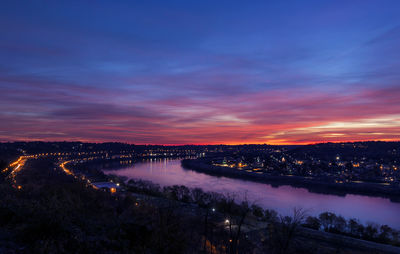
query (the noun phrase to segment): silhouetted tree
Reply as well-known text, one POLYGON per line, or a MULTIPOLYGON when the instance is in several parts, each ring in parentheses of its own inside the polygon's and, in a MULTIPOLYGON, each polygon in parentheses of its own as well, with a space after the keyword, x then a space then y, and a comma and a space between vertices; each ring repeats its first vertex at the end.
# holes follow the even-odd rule
POLYGON ((294 241, 298 233, 299 228, 303 222, 305 217, 305 212, 301 209, 297 209, 295 208, 292 216, 281 216, 279 221, 273 224, 271 228, 271 233, 270 245, 272 242, 272 249, 275 253, 282 254, 289 253, 289 250, 294 243, 294 241))
POLYGON ((328 232, 331 232, 333 227, 334 227, 334 223, 336 219, 337 218, 335 214, 330 212, 324 212, 319 215, 319 219, 322 225, 324 230, 328 232))
POLYGON ((305 222, 304 226, 317 230, 319 230, 321 226, 321 223, 319 219, 315 217, 309 216, 308 216, 305 221, 305 222))

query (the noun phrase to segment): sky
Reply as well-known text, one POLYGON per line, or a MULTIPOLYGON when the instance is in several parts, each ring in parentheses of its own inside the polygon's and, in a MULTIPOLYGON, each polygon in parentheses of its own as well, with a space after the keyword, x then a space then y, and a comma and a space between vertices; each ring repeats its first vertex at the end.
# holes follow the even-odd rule
POLYGON ((302 144, 370 140, 400 140, 400 1, 339 0, 291 1, 164 1, 39 1, 1 1, 0 17, 0 141, 78 141, 96 142, 117 141, 139 144, 233 144, 257 143, 278 144, 302 144))

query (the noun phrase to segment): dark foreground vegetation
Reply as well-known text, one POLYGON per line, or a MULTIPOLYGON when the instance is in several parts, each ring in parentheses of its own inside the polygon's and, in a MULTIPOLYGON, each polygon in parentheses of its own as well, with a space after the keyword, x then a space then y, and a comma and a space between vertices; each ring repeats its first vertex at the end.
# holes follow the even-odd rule
MULTIPOLYGON (((20 188, 13 188, 8 178, 2 175, 0 186, 0 253, 363 253, 363 249, 329 243, 324 245, 311 240, 303 241, 301 224, 310 222, 302 211, 297 210, 292 217, 281 217, 271 210, 264 210, 257 206, 244 202, 240 204, 235 203, 233 198, 196 189, 191 190, 183 186, 176 186, 161 188, 156 185, 141 181, 131 181, 127 186, 127 191, 112 195, 106 192, 93 189, 88 183, 64 174, 50 159, 28 160, 16 180, 20 188)), ((379 251, 380 245, 374 248, 379 251)), ((396 253, 388 251, 381 253, 396 253)))
POLYGON ((8 181, 3 178, 0 187, 0 253, 178 253, 191 252, 200 248, 201 230, 195 225, 200 225, 197 216, 178 216, 173 205, 159 206, 144 202, 138 205, 134 197, 127 195, 110 195, 109 193, 96 190, 71 176, 67 176, 52 163, 46 160, 38 160, 28 162, 16 181, 23 187, 19 189, 12 188, 8 181))
MULTIPOLYGON (((347 220, 332 213, 324 213, 316 217, 308 217, 304 211, 295 208, 292 216, 281 216, 272 210, 265 210, 255 204, 244 202, 237 202, 234 197, 181 186, 169 186, 163 187, 146 181, 132 180, 126 183, 115 177, 105 175, 95 167, 89 167, 88 162, 90 157, 96 158, 103 157, 110 163, 120 159, 135 159, 128 152, 117 151, 118 157, 110 151, 98 150, 87 152, 78 150, 85 146, 73 143, 75 152, 56 153, 30 157, 26 161, 2 171, 22 154, 30 154, 26 146, 24 151, 17 151, 9 156, 0 157, 0 253, 172 253, 213 253, 217 254, 258 253, 400 253, 397 231, 387 226, 363 225, 356 220, 347 220), (89 180, 114 181, 120 182, 120 189, 115 193, 95 189, 89 180), (73 159, 77 162, 69 164, 72 175, 60 167, 60 162, 73 159), (19 170, 14 174, 10 173, 10 169, 19 170)), ((192 155, 193 150, 177 150, 173 156, 192 155)), ((146 151, 140 156, 152 156, 154 147, 152 151, 146 151)), ((165 148, 159 148, 158 153, 165 154, 165 148)), ((44 144, 60 147, 67 144, 44 144)), ((43 144, 39 144, 35 149, 39 149, 43 144)), ((26 144, 32 146, 37 144, 26 144)))
MULTIPOLYGON (((345 235, 357 238, 386 244, 390 244, 400 246, 400 232, 386 225, 381 226, 376 224, 370 223, 366 225, 361 224, 357 219, 351 219, 347 220, 342 217, 330 212, 321 213, 318 217, 306 216, 306 211, 301 211, 301 226, 313 229, 332 233, 345 235)), ((184 186, 168 186, 162 188, 157 184, 141 180, 130 180, 127 186, 128 190, 137 193, 141 193, 154 196, 162 197, 187 203, 195 204, 207 208, 213 208, 219 211, 223 210, 227 202, 233 202, 234 198, 217 193, 211 192, 205 192, 200 188, 191 189, 184 186)), ((278 223, 280 219, 276 211, 269 209, 263 209, 254 203, 249 207, 251 215, 260 221, 264 221, 272 223, 278 223)), ((234 203, 238 208, 239 209, 240 205, 234 203)), ((297 210, 297 214, 299 215, 300 210, 297 210)))

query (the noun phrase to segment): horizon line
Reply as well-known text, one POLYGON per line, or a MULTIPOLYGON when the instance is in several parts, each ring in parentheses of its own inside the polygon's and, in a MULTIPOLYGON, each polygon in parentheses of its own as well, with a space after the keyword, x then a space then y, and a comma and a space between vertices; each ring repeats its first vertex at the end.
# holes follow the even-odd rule
POLYGON ((255 145, 283 146, 304 146, 308 145, 329 144, 329 143, 336 144, 356 143, 377 142, 384 142, 391 143, 400 142, 400 140, 381 139, 379 140, 364 140, 342 141, 326 141, 307 143, 306 142, 302 143, 279 143, 281 144, 273 143, 221 143, 209 144, 205 143, 193 144, 188 143, 184 144, 166 144, 144 143, 135 143, 119 141, 88 141, 72 140, 68 141, 66 140, 60 141, 54 140, 50 141, 40 140, 24 140, 4 141, 0 141, 0 143, 16 143, 20 142, 31 143, 37 142, 50 143, 76 143, 97 144, 114 143, 118 143, 131 145, 146 146, 223 146, 221 145, 228 146, 255 145))

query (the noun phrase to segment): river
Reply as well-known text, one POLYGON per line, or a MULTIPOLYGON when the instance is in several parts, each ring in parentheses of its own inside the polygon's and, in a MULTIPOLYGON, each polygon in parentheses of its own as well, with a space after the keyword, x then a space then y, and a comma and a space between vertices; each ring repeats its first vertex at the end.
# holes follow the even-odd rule
POLYGON ((212 176, 205 174, 182 168, 180 160, 172 159, 154 159, 136 163, 133 166, 110 170, 104 170, 105 173, 128 177, 129 178, 148 180, 163 186, 174 185, 184 185, 191 188, 199 187, 206 191, 210 191, 227 194, 234 194, 239 201, 246 197, 250 202, 254 202, 264 208, 275 209, 278 213, 289 216, 295 207, 305 209, 309 215, 317 215, 322 212, 329 211, 347 218, 356 218, 364 223, 371 222, 381 224, 386 224, 396 229, 400 229, 400 203, 391 202, 388 198, 373 197, 349 194, 342 196, 312 193, 306 189, 287 186, 274 187, 268 184, 253 182, 244 180, 212 176))

